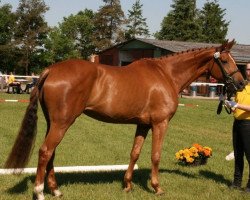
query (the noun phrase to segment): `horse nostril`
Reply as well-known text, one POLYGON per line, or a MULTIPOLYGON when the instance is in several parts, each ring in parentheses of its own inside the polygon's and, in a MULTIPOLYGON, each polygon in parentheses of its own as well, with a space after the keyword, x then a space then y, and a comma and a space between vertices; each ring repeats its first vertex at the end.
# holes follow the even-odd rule
POLYGON ((243 82, 242 80, 242 85, 245 86, 249 83, 247 82, 249 81, 245 80, 243 82))
POLYGON ((246 80, 242 80, 244 81, 240 81, 239 84, 240 88, 244 88, 248 83, 248 81, 246 80))

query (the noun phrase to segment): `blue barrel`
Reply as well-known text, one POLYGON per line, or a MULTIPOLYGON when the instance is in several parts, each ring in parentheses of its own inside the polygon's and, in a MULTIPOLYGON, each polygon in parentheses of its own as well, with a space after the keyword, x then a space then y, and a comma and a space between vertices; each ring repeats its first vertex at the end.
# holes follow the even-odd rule
POLYGON ((216 96, 217 87, 215 86, 209 86, 209 97, 215 98, 214 97, 216 96))
POLYGON ((197 94, 197 85, 191 85, 190 87, 191 91, 190 96, 196 96, 197 94))

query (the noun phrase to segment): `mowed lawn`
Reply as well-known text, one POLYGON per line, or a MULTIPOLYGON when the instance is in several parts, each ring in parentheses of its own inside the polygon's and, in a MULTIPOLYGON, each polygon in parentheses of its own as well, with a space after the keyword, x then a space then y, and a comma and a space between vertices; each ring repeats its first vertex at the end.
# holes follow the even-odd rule
MULTIPOLYGON (((154 199, 169 199, 173 200, 198 199, 229 200, 242 199, 250 199, 250 195, 245 194, 239 191, 232 191, 227 188, 233 178, 233 169, 234 165, 233 161, 226 161, 225 156, 232 151, 231 132, 233 117, 224 111, 221 115, 217 115, 216 111, 218 104, 218 100, 198 100, 181 98, 179 103, 198 105, 193 107, 187 106, 179 106, 176 114, 170 123, 164 143, 159 174, 161 185, 165 192, 165 194, 159 197, 154 194, 150 185, 151 153, 151 131, 144 145, 140 158, 137 163, 140 170, 135 171, 133 179, 133 191, 130 193, 123 192, 123 179, 124 171, 117 172, 95 173, 66 173, 56 174, 59 186, 64 195, 61 199, 66 200, 98 199, 102 200, 131 199, 141 199, 145 200, 154 199), (179 150, 192 145, 194 143, 198 143, 204 146, 210 146, 213 150, 213 155, 205 166, 189 167, 179 165, 175 157, 175 153, 179 150)), ((76 121, 67 132, 63 140, 56 150, 55 166, 98 165, 113 165, 128 164, 130 152, 133 142, 135 129, 135 125, 129 125, 109 124, 94 120, 86 116, 82 115, 76 121)), ((9 152, 13 144, 23 116, 28 103, 14 102, 0 102, 0 167, 2 168, 9 152)), ((0 175, 0 200, 19 200, 32 199, 32 194, 35 175, 30 174, 16 176, 14 175, 0 175)), ((43 140, 46 128, 46 124, 41 109, 39 109, 38 132, 34 150, 29 163, 28 167, 36 167, 38 156, 38 150, 43 140)), ((24 94, 18 95, 0 93, 0 99, 27 99, 30 97, 24 94)), ((56 199, 49 192, 46 186, 45 191, 45 199, 56 199)), ((246 165, 243 183, 245 186, 248 176, 248 170, 246 165)))

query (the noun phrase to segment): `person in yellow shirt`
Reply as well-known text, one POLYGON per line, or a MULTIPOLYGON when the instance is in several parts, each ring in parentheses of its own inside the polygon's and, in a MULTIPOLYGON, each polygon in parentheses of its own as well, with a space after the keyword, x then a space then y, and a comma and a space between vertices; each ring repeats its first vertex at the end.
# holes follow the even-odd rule
POLYGON ((12 87, 12 91, 13 93, 17 92, 15 93, 20 93, 21 89, 21 87, 20 83, 15 81, 15 78, 12 72, 11 71, 7 81, 8 86, 7 93, 9 93, 10 87, 12 87), (16 92, 15 90, 16 88, 16 92))
POLYGON ((235 161, 234 174, 234 179, 232 184, 229 188, 242 190, 241 186, 243 174, 244 164, 244 155, 245 155, 248 163, 249 169, 249 176, 247 185, 245 191, 250 193, 250 63, 248 63, 246 67, 246 74, 248 81, 248 85, 241 91, 237 92, 235 97, 235 101, 225 101, 225 105, 232 109, 234 117, 233 130, 233 145, 235 161))
POLYGON ((15 78, 12 72, 11 72, 8 78, 8 83, 9 85, 15 82, 15 78))

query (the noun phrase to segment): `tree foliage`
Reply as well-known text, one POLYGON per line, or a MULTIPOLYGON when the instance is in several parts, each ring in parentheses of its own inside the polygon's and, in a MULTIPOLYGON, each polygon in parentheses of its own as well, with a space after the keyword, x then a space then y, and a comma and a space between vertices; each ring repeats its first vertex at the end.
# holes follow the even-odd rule
MULTIPOLYGON (((149 32, 146 20, 142 15, 143 7, 139 0, 136 0, 132 7, 128 12, 128 19, 126 19, 120 4, 120 0, 103 0, 103 5, 99 7, 97 12, 87 9, 81 11, 74 15, 65 16, 63 20, 55 28, 49 28, 44 18, 44 14, 48 11, 48 7, 43 0, 19 0, 19 5, 14 13, 10 4, 0 5, 0 70, 9 72, 14 71, 21 74, 27 74, 33 71, 38 72, 43 68, 53 63, 70 58, 81 58, 86 59, 95 52, 109 47, 125 40, 137 37, 145 37, 149 36, 149 32)), ((202 9, 198 10, 196 7, 196 0, 173 0, 172 9, 163 20, 161 24, 161 30, 154 35, 158 39, 176 40, 185 41, 214 42, 222 43, 227 33, 229 22, 224 21, 225 9, 221 9, 217 0, 207 0, 202 9)))
POLYGON ((212 1, 212 2, 207 0, 202 10, 198 10, 196 7, 196 0, 173 0, 172 9, 163 20, 161 24, 161 30, 154 35, 158 39, 162 39, 184 41, 211 42, 220 42, 224 40, 227 33, 229 23, 223 19, 226 9, 221 9, 219 5, 216 0, 212 1))
POLYGON ((71 58, 79 58, 80 56, 76 49, 75 48, 74 44, 74 40, 66 35, 62 33, 61 29, 54 27, 49 33, 47 38, 45 41, 45 46, 44 44, 45 50, 43 53, 43 58, 44 62, 50 64, 54 63, 71 58))
POLYGON ((155 35, 156 38, 161 39, 172 40, 185 41, 190 40, 192 41, 196 39, 199 34, 200 31, 199 26, 197 21, 197 17, 196 0, 173 0, 173 4, 171 5, 172 9, 168 14, 163 20, 161 24, 161 30, 157 33, 155 35))
POLYGON ((103 49, 120 42, 124 39, 124 34, 123 25, 125 22, 125 17, 124 13, 121 8, 120 1, 121 0, 103 0, 104 4, 105 5, 101 6, 96 14, 94 22, 95 26, 95 30, 94 35, 96 39, 95 40, 95 44, 99 50, 103 49))
POLYGON ((9 4, 6 4, 0 7, 0 43, 1 45, 6 44, 10 42, 13 34, 13 28, 15 20, 14 12, 13 14, 11 10, 12 8, 13 7, 9 4))
POLYGON ((95 52, 95 48, 94 41, 93 33, 95 29, 94 22, 93 23, 94 17, 94 13, 92 10, 86 9, 84 11, 80 11, 79 13, 75 15, 71 15, 67 18, 65 17, 63 21, 59 26, 59 27, 64 35, 69 38, 73 40, 74 44, 74 48, 79 52, 81 58, 87 59, 91 54, 95 52))
POLYGON ((220 43, 224 41, 227 34, 229 23, 224 18, 226 9, 222 9, 219 5, 217 0, 213 0, 215 1, 209 2, 207 1, 204 5, 200 13, 200 20, 203 38, 202 39, 203 42, 207 42, 220 43))
POLYGON ((93 24, 94 13, 92 10, 86 9, 83 11, 81 11, 75 15, 71 14, 70 16, 64 18, 62 23, 59 23, 59 27, 54 27, 49 33, 47 38, 45 41, 45 45, 44 60, 48 63, 53 63, 67 59, 74 58, 78 58, 87 59, 91 54, 95 52, 95 47, 93 43, 93 39, 94 23, 93 24))
POLYGON ((49 8, 45 4, 43 0, 20 0, 20 2, 16 12, 16 18, 17 18, 15 26, 15 35, 14 33, 15 44, 18 48, 21 56, 19 62, 20 66, 23 66, 26 74, 30 73, 30 68, 32 64, 36 64, 30 62, 30 58, 42 47, 44 38, 46 38, 47 32, 48 32, 48 28, 47 24, 44 19, 44 14, 49 8))
POLYGON ((15 63, 14 54, 14 50, 13 46, 11 42, 13 35, 13 31, 14 27, 15 17, 14 13, 11 12, 12 6, 9 4, 5 4, 2 6, 0 6, 0 71, 10 71, 15 63))
POLYGON ((132 10, 128 10, 129 14, 128 13, 128 18, 126 34, 126 39, 129 39, 142 36, 146 37, 150 36, 148 27, 146 22, 146 18, 143 18, 142 13, 142 8, 143 4, 140 3, 140 0, 136 0, 136 1, 132 6, 132 10))

